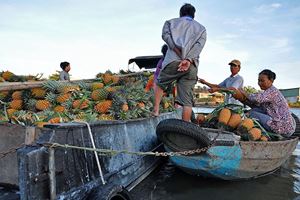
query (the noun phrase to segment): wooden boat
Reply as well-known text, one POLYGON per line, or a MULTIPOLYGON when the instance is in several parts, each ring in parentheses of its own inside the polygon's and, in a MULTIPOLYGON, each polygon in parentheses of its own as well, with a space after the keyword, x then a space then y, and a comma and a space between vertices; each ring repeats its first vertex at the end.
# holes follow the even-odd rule
POLYGON ((266 142, 258 141, 240 141, 240 137, 231 132, 208 128, 202 128, 195 124, 190 123, 177 119, 167 119, 162 121, 161 121, 156 130, 158 137, 164 144, 165 150, 168 152, 182 152, 196 149, 200 150, 207 150, 199 153, 188 155, 178 155, 170 156, 170 160, 178 167, 188 173, 201 176, 219 178, 224 180, 247 179, 260 177, 276 170, 285 162, 296 148, 298 141, 298 137, 288 138, 281 141, 270 141, 266 142))
MULTIPOLYGON (((103 156, 99 155, 99 161, 105 183, 105 186, 101 180, 101 174, 97 165, 97 158, 95 158, 94 152, 68 148, 55 148, 52 159, 56 161, 53 162, 52 171, 50 165, 50 150, 43 144, 48 143, 55 143, 66 144, 84 147, 92 147, 92 143, 87 125, 82 123, 74 123, 76 122, 48 125, 37 132, 31 145, 27 145, 15 152, 9 154, 1 159, 1 165, 3 169, 0 174, 0 185, 5 184, 14 185, 18 188, 21 199, 93 199, 132 199, 128 193, 133 187, 149 175, 161 161, 160 157, 142 155, 120 154, 109 156, 103 156)), ((162 113, 159 117, 154 117, 120 121, 100 121, 89 124, 96 148, 119 150, 127 150, 133 152, 139 152, 160 151, 161 143, 158 142, 155 132, 156 127, 160 120, 171 118, 179 118, 178 112, 162 113)), ((18 144, 23 143, 27 137, 26 128, 19 125, 7 124, 0 124, 1 130, 0 145, 10 149, 18 144)))

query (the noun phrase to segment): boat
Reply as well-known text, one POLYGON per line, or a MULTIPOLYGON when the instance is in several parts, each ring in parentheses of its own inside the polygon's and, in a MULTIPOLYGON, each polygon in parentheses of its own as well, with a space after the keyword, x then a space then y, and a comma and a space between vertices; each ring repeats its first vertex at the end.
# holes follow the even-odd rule
POLYGON ((167 119, 160 122, 156 130, 159 140, 163 142, 165 150, 169 153, 171 162, 176 166, 189 174, 226 180, 236 180, 256 178, 266 175, 273 172, 277 169, 291 156, 297 145, 298 141, 298 137, 285 138, 279 141, 241 141, 239 136, 232 132, 209 128, 203 128, 198 125, 178 119, 167 119))
POLYGON ((91 123, 74 122, 45 125, 41 130, 34 127, 25 127, 18 125, 6 123, 0 124, 1 132, 1 138, 0 144, 7 149, 12 149, 22 143, 31 139, 32 143, 25 145, 16 152, 15 151, 0 159, 2 168, 0 179, 0 184, 8 185, 13 185, 19 189, 20 198, 24 200, 41 199, 123 199, 127 200, 131 199, 129 192, 137 184, 149 175, 162 161, 161 157, 121 153, 109 156, 101 156, 97 159, 92 151, 83 150, 68 148, 54 148, 53 156, 50 158, 51 152, 49 146, 46 145, 56 143, 92 148, 94 143, 96 149, 117 150, 126 150, 132 152, 142 152, 161 151, 162 144, 157 141, 157 137, 155 131, 157 124, 162 120, 170 118, 179 118, 179 112, 162 113, 159 117, 154 117, 126 120, 99 121, 91 123), (29 134, 28 129, 32 129, 35 134, 29 134), (90 128, 93 140, 88 133, 90 128))

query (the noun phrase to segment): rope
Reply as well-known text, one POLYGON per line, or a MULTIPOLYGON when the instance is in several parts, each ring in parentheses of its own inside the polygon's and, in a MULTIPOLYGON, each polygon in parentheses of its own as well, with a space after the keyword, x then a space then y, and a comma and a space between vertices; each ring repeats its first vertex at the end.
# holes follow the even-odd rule
POLYGON ((43 145, 47 147, 55 148, 56 147, 73 149, 89 151, 97 152, 104 156, 114 156, 122 153, 134 155, 140 155, 161 156, 165 157, 170 156, 175 156, 190 155, 207 151, 212 145, 198 149, 182 151, 180 152, 137 152, 125 150, 117 150, 105 149, 101 149, 85 147, 70 145, 66 144, 52 143, 44 143, 43 145))
POLYGON ((17 150, 25 146, 25 144, 23 143, 21 144, 11 148, 6 151, 2 152, 0 152, 0 159, 3 158, 9 154, 12 153, 16 152, 17 150))
MULTIPOLYGON (((82 123, 86 125, 87 125, 88 130, 89 134, 92 144, 93 149, 96 149, 93 136, 92 133, 89 123, 88 123, 84 121, 73 121, 78 123, 82 123)), ((97 164, 101 179, 103 185, 105 185, 105 182, 101 167, 98 155, 95 150, 94 153, 96 160, 97 164)))

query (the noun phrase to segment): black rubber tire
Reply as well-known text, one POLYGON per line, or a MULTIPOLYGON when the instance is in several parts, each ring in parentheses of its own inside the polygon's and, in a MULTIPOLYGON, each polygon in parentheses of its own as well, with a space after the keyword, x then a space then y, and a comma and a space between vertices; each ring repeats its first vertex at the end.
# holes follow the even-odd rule
POLYGON ((101 186, 96 189, 94 189, 86 199, 91 200, 132 200, 132 198, 129 192, 123 187, 119 185, 103 185, 105 186, 101 186))
POLYGON ((296 116, 293 112, 292 115, 292 117, 295 119, 296 125, 295 133, 298 134, 300 134, 300 121, 298 117, 297 118, 297 114, 296 116))
POLYGON ((210 145, 210 139, 204 134, 204 130, 202 128, 195 124, 178 119, 166 119, 162 121, 161 120, 156 129, 156 133, 158 137, 158 139, 162 142, 173 151, 192 150, 196 148, 201 148, 206 147, 210 145), (182 146, 180 146, 181 144, 177 142, 174 142, 167 137, 170 135, 176 135, 182 138, 179 138, 183 140, 185 139, 189 140, 190 137, 192 139, 197 142, 193 145, 195 146, 190 146, 190 148, 186 148, 182 146))

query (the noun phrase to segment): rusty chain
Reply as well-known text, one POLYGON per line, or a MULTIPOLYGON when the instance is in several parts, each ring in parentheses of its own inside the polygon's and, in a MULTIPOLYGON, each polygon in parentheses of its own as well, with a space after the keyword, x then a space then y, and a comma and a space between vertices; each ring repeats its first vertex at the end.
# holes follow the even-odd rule
POLYGON ((155 156, 165 156, 163 157, 172 156, 182 156, 182 155, 186 156, 190 155, 197 154, 204 152, 205 152, 214 145, 216 140, 220 134, 221 131, 219 130, 217 135, 213 140, 210 145, 209 145, 205 147, 192 150, 188 150, 179 152, 155 152, 155 156))
MULTIPOLYGON (((98 151, 104 151, 101 153, 108 154, 112 152, 125 153, 127 153, 139 155, 150 155, 166 157, 169 156, 186 156, 196 154, 198 154, 206 151, 213 146, 214 146, 215 142, 219 135, 221 131, 218 131, 218 133, 211 143, 211 144, 205 147, 192 150, 181 151, 175 152, 135 152, 119 151, 111 150, 105 149, 107 150, 101 149, 103 150, 97 149, 93 149, 81 147, 74 146, 68 145, 62 145, 55 143, 53 144, 45 143, 44 146, 51 147, 55 147, 74 148, 83 150, 98 151)), ((19 149, 25 146, 25 144, 23 143, 19 145, 11 148, 6 151, 0 152, 0 159, 8 155, 8 154, 16 152, 19 149)))

